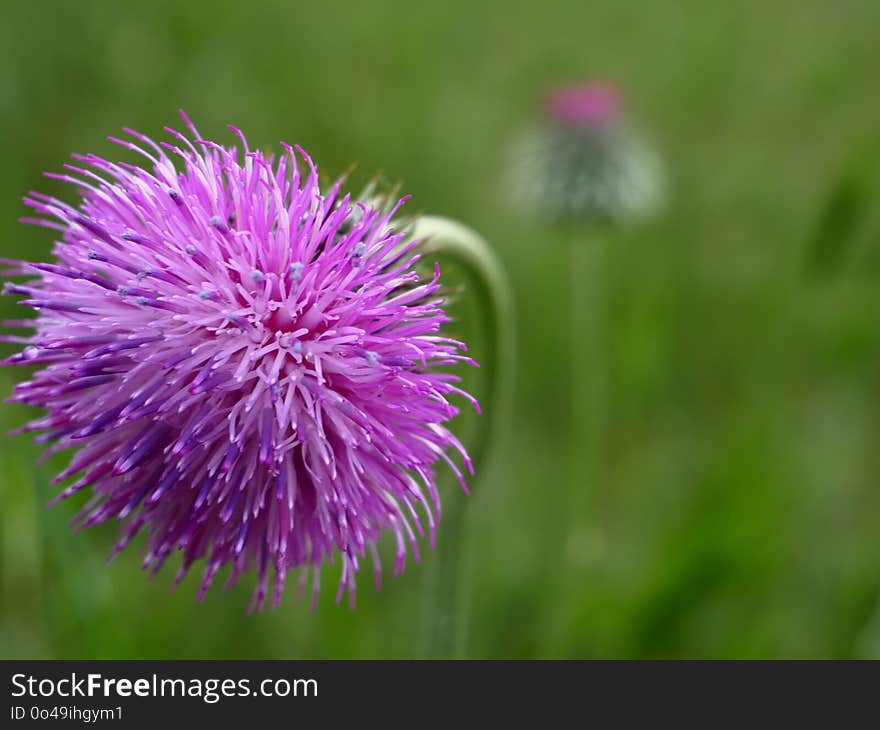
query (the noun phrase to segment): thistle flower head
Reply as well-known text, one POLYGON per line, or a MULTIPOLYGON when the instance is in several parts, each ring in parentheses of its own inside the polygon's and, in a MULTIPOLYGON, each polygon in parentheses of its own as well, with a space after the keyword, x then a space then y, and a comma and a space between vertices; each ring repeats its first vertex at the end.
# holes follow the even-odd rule
POLYGON ((622 96, 618 88, 604 81, 555 87, 545 97, 543 118, 538 126, 523 138, 515 150, 513 180, 516 197, 521 205, 539 218, 591 223, 622 223, 645 217, 657 208, 662 197, 662 180, 658 162, 652 151, 627 123, 622 114, 622 96))
POLYGON ((347 588, 353 597, 355 576, 367 554, 380 574, 377 541, 386 530, 396 539, 395 574, 403 569, 409 543, 418 559, 416 533, 433 532, 441 509, 433 466, 444 459, 464 484, 451 450, 470 468, 466 451, 444 424, 458 413, 449 396, 473 399, 456 386, 457 377, 441 369, 467 360, 463 344, 440 334, 448 319, 439 296, 439 269, 425 281, 415 270, 418 243, 391 225, 400 205, 358 201, 343 193, 339 180, 322 193, 316 168, 304 151, 286 146, 278 158, 251 149, 238 129, 239 149, 204 140, 184 114, 188 135, 169 129, 169 141, 158 143, 131 129, 117 143, 143 156, 145 167, 79 154, 58 178, 79 187, 83 199, 77 207, 35 192, 24 199, 40 216, 27 221, 59 231, 52 263, 11 262, 10 274, 34 277, 6 288, 38 313, 36 320, 11 323, 36 329, 30 337, 6 337, 26 345, 5 364, 41 366, 29 380, 17 386, 12 399, 44 408, 47 414, 24 427, 54 451, 76 449, 69 466, 54 481, 77 477, 57 499, 88 489, 93 495, 77 519, 88 527, 115 518, 124 524, 116 555, 141 531, 147 536, 144 566, 156 572, 176 549, 183 555, 175 585, 196 562, 204 561, 201 598, 220 569, 229 566, 229 584, 250 569, 258 576, 252 606, 263 607, 272 574, 275 604, 280 600, 287 572, 297 568, 317 593, 320 567, 338 555, 342 565, 338 601, 347 588))
POLYGON ((552 120, 561 125, 582 129, 595 129, 603 127, 616 121, 620 113, 621 100, 619 91, 616 86, 605 82, 588 82, 588 83, 559 86, 552 89, 545 98, 545 113, 552 120))

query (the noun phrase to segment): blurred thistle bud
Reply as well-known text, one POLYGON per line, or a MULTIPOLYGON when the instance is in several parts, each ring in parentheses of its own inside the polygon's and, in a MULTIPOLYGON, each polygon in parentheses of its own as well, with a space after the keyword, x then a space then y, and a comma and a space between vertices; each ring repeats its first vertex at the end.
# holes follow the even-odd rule
POLYGON ((622 98, 618 88, 604 81, 555 87, 545 96, 543 122, 520 140, 514 155, 514 185, 517 202, 539 217, 568 221, 620 224, 645 218, 660 207, 663 196, 662 173, 659 161, 653 151, 629 125, 622 114, 622 98))

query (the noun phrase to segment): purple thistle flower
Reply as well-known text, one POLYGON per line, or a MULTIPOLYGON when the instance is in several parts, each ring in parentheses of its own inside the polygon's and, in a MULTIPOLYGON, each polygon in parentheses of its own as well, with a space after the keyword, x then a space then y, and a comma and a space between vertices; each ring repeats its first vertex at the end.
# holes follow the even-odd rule
POLYGON ((539 217, 553 220, 594 224, 623 224, 648 217, 662 204, 664 182, 660 164, 653 150, 632 127, 624 116, 622 94, 616 86, 607 82, 589 82, 555 87, 544 96, 542 123, 522 138, 515 149, 511 179, 515 198, 522 207, 539 217))
POLYGON ((55 483, 79 475, 53 502, 88 488, 94 495, 77 517, 78 526, 93 526, 115 518, 125 523, 114 557, 142 530, 147 535, 144 567, 156 572, 176 548, 183 554, 175 586, 198 560, 206 561, 199 599, 222 567, 231 566, 228 586, 250 568, 258 574, 251 608, 264 606, 270 573, 274 571, 274 605, 280 601, 287 572, 299 568, 301 588, 311 571, 315 601, 321 567, 338 553, 343 564, 337 602, 346 588, 354 599, 355 575, 369 553, 378 582, 381 570, 376 544, 384 530, 396 538, 395 575, 403 570, 409 542, 417 560, 423 518, 432 541, 441 508, 433 466, 443 458, 465 487, 462 474, 448 452, 457 451, 472 474, 467 452, 444 424, 458 413, 447 398, 455 394, 477 402, 455 385, 459 378, 437 369, 465 361, 464 345, 439 333, 448 320, 439 297, 439 269, 426 281, 415 272, 417 242, 390 225, 401 204, 352 200, 337 181, 322 195, 315 166, 303 149, 286 146, 279 159, 251 150, 238 130, 242 151, 204 140, 183 113, 191 137, 167 128, 174 141, 158 143, 128 128, 129 140, 109 139, 145 157, 152 170, 80 154, 57 178, 80 187, 84 199, 79 207, 33 192, 24 201, 42 217, 22 220, 61 231, 53 263, 11 262, 11 274, 37 277, 5 289, 39 312, 36 321, 6 323, 36 329, 31 338, 5 337, 28 345, 4 364, 43 366, 29 381, 17 385, 12 400, 45 408, 48 413, 20 430, 43 432, 37 440, 51 443, 48 454, 71 447, 77 451, 55 483), (305 161, 308 175, 300 176, 298 157, 305 161))
POLYGON ((545 110, 548 116, 561 125, 584 129, 599 128, 612 123, 619 117, 621 102, 620 93, 615 85, 605 82, 587 82, 556 87, 549 92, 545 99, 545 110))

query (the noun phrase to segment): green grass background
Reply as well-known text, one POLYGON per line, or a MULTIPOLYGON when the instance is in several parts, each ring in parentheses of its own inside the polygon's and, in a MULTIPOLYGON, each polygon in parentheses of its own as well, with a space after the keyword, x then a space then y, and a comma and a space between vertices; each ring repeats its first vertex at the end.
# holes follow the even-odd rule
MULTIPOLYGON (((507 430, 467 501, 467 560, 459 580, 467 621, 455 655, 469 657, 880 657, 880 317, 880 95, 879 5, 873 0, 494 2, 224 2, 157 0, 153 2, 5 2, 0 30, 0 255, 45 258, 51 232, 19 225, 22 195, 30 189, 74 195, 40 175, 59 168, 71 151, 118 154, 104 138, 127 124, 158 137, 183 105, 206 135, 232 140, 224 124, 235 123, 261 148, 286 140, 304 145, 330 176, 357 164, 356 181, 379 170, 415 197, 410 207, 464 220, 490 240, 513 280, 518 328, 515 399, 507 430), (612 78, 625 89, 630 113, 655 144, 669 171, 669 206, 655 221, 615 236, 610 250, 608 479, 579 488, 563 535, 557 498, 568 480, 571 347, 567 237, 518 215, 508 201, 505 168, 519 132, 532 123, 546 85, 592 77, 612 78)), ((0 656, 75 658, 407 658, 420 655, 424 564, 374 591, 364 575, 356 613, 333 605, 332 569, 315 613, 288 593, 280 609, 247 618, 248 580, 226 594, 217 587, 199 605, 194 575, 170 595, 171 568, 150 581, 139 569, 139 544, 106 567, 115 525, 73 535, 67 525, 76 505, 65 503, 45 511, 55 462, 35 468, 37 448, 23 437, 2 441, 0 458, 0 656)), ((0 409, 3 432, 27 419, 25 408, 0 409)), ((22 372, 0 372, 4 396, 22 372)), ((0 314, 13 317, 18 307, 4 299, 0 314)), ((447 485, 447 499, 466 499, 447 485)))

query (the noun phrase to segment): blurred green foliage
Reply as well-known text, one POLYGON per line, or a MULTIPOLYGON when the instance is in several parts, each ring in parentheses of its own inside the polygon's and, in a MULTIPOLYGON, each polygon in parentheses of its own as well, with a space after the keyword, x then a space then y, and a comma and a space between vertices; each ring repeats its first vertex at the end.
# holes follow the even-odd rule
MULTIPOLYGON (((462 582, 468 624, 459 655, 469 657, 880 657, 880 448, 880 220, 875 171, 880 161, 880 49, 876 41, 880 6, 872 0, 749 2, 464 2, 401 3, 185 2, 120 3, 108 1, 5 3, 0 31, 0 254, 44 258, 52 241, 48 231, 18 225, 22 194, 34 188, 71 198, 74 192, 39 175, 59 168, 71 151, 118 154, 103 138, 128 124, 157 137, 184 106, 205 135, 230 139, 225 123, 241 126, 255 146, 271 147, 282 139, 304 145, 330 176, 357 162, 356 183, 380 170, 415 196, 409 207, 452 216, 476 228, 493 243, 513 278, 519 326, 516 400, 509 432, 468 499, 469 528, 462 582), (669 208, 656 222, 619 234, 611 248, 609 478, 577 492, 570 533, 557 540, 553 499, 567 477, 570 389, 567 247, 556 231, 525 220, 507 203, 505 171, 518 133, 532 122, 547 84, 593 77, 612 78, 624 87, 631 114, 654 142, 670 169, 669 208), (567 587, 548 596, 542 547, 560 543, 558 562, 567 587)), ((324 590, 316 613, 288 593, 281 609, 246 618, 249 584, 195 602, 195 575, 170 595, 171 569, 150 580, 139 571, 138 545, 106 567, 114 524, 74 535, 67 525, 76 505, 42 506, 54 493, 48 482, 62 459, 34 467, 38 450, 22 436, 0 448, 0 657, 201 658, 416 657, 423 569, 414 565, 376 593, 363 575, 356 613, 333 605, 333 590, 324 590)), ((4 432, 27 419, 26 409, 7 405, 0 412, 4 432)), ((0 372, 0 390, 6 395, 22 372, 0 372)), ((13 301, 4 300, 0 315, 19 314, 13 301)), ((446 499, 465 499, 447 483, 446 499)))

